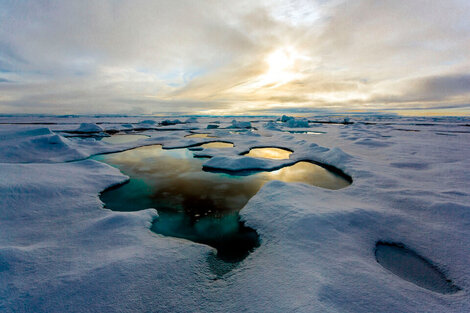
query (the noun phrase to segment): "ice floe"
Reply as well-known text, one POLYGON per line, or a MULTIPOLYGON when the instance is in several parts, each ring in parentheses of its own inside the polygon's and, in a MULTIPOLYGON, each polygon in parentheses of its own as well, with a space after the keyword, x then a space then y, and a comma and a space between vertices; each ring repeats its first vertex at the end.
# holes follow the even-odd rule
POLYGON ((167 126, 141 122, 149 117, 104 116, 0 116, 0 304, 0 310, 7 312, 123 311, 206 312, 469 312, 470 265, 470 162, 469 118, 405 117, 386 115, 359 115, 355 116, 307 116, 308 126, 293 129, 288 120, 283 122, 275 117, 237 117, 237 122, 250 123, 251 129, 231 128, 233 118, 215 117, 199 117, 193 122, 167 126), (352 179, 352 185, 338 190, 329 190, 300 183, 270 182, 264 185, 240 212, 241 220, 260 235, 260 246, 243 261, 215 274, 213 268, 223 268, 212 258, 213 248, 189 241, 158 235, 150 230, 152 223, 158 216, 157 207, 135 212, 116 212, 104 209, 98 195, 107 188, 125 182, 128 178, 115 168, 86 158, 95 154, 116 152, 157 144, 166 149, 197 147, 194 156, 205 157, 203 166, 208 169, 227 171, 260 170, 275 170, 296 162, 309 161, 339 171, 352 179), (442 293, 424 288, 377 262, 377 242, 399 243, 436 268, 459 289, 442 293), (294 151, 288 159, 278 160, 247 157, 243 154, 256 147, 280 147, 294 151), (148 136, 137 141, 109 144, 92 137, 107 136, 106 131, 128 132, 148 136), (235 147, 226 149, 205 148, 201 145, 214 141, 232 142, 235 147), (219 138, 188 138, 189 130, 206 132, 219 138), (81 129, 88 140, 66 138, 67 132, 81 129), (318 136, 287 132, 296 129, 313 129, 323 134, 318 136))

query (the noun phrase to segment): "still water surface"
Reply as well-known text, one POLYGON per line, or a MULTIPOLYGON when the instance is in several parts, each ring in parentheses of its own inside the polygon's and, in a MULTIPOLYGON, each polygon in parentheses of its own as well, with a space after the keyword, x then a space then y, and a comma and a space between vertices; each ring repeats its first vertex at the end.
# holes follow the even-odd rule
POLYGON ((119 211, 135 211, 150 208, 156 208, 160 216, 153 223, 152 230, 159 234, 187 239, 215 247, 218 251, 218 258, 229 261, 236 261, 242 259, 253 249, 259 245, 257 232, 239 221, 238 211, 243 208, 250 198, 256 194, 263 184, 271 180, 280 180, 286 182, 300 182, 330 189, 339 189, 349 185, 349 181, 342 177, 310 162, 299 162, 291 166, 270 172, 258 172, 251 175, 238 176, 221 173, 206 172, 202 170, 203 159, 195 158, 190 150, 186 149, 167 150, 158 145, 138 148, 117 153, 94 156, 93 159, 102 161, 118 168, 131 178, 128 183, 105 191, 100 196, 108 209, 119 211))
POLYGON ((206 143, 201 145, 202 148, 230 148, 234 147, 233 143, 224 142, 218 141, 214 141, 216 142, 212 142, 206 143))
POLYGON ((186 135, 185 138, 214 138, 217 136, 211 136, 210 134, 206 133, 193 133, 195 134, 186 135))
POLYGON ((245 155, 252 157, 262 158, 277 159, 289 159, 290 154, 293 152, 285 149, 268 147, 269 148, 256 148, 250 149, 250 151, 246 154, 245 155))

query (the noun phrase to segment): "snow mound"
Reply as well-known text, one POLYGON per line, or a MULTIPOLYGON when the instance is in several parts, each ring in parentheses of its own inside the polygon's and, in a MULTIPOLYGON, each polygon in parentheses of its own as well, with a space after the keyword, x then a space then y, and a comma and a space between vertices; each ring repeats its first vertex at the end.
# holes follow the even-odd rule
POLYGON ((0 162, 11 163, 40 162, 58 162, 72 160, 85 157, 83 153, 71 148, 72 142, 68 139, 54 133, 48 128, 33 129, 0 132, 0 162))
POLYGON ((232 120, 232 125, 228 128, 251 128, 251 123, 247 121, 242 121, 232 120))
POLYGON ((290 116, 284 115, 283 114, 280 120, 282 122, 287 122, 292 119, 296 119, 295 118, 290 116))
POLYGON ((139 124, 148 125, 152 125, 156 124, 156 121, 152 120, 142 120, 144 121, 140 121, 139 124))
POLYGON ((319 162, 330 165, 340 168, 345 168, 351 159, 351 156, 340 149, 336 147, 332 149, 327 148, 319 146, 315 144, 311 144, 310 148, 313 155, 315 155, 314 159, 319 162))
POLYGON ((287 124, 286 125, 291 128, 305 128, 309 127, 308 120, 306 119, 291 119, 285 123, 287 124))
POLYGON ((104 131, 104 129, 100 126, 96 124, 92 123, 81 123, 79 127, 75 130, 75 132, 82 133, 96 133, 104 131))
POLYGON ((237 171, 260 170, 271 170, 282 166, 283 163, 275 162, 275 160, 267 159, 254 158, 246 156, 233 157, 219 156, 210 159, 204 163, 203 168, 207 170, 213 170, 230 171, 234 172, 237 171))
POLYGON ((271 121, 268 122, 263 125, 263 126, 265 129, 272 130, 280 130, 278 126, 275 122, 271 121))
POLYGON ((167 119, 169 120, 163 120, 161 123, 162 126, 167 126, 179 124, 183 123, 178 119, 172 120, 167 119))
POLYGON ((291 128, 308 128, 309 126, 309 124, 308 119, 302 118, 296 118, 291 116, 283 115, 280 119, 280 121, 284 123, 284 126, 291 128))

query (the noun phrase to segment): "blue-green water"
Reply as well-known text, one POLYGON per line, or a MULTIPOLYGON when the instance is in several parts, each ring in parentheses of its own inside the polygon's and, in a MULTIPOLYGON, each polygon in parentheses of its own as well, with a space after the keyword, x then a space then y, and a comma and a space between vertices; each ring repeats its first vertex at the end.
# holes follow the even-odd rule
POLYGON ((260 172, 245 176, 239 176, 222 173, 206 172, 202 170, 203 159, 194 158, 190 149, 165 150, 159 146, 148 146, 117 153, 94 156, 93 159, 107 163, 118 168, 131 179, 122 185, 108 189, 101 194, 101 199, 108 209, 119 211, 134 211, 152 208, 158 209, 159 216, 153 223, 152 230, 162 235, 183 238, 215 247, 219 258, 226 261, 237 261, 243 259, 251 251, 259 245, 259 237, 256 231, 240 222, 238 212, 261 187, 267 181, 275 179, 291 182, 302 182, 326 188, 337 189, 350 185, 347 180, 317 165, 307 162, 300 162, 292 166, 271 172, 260 172))

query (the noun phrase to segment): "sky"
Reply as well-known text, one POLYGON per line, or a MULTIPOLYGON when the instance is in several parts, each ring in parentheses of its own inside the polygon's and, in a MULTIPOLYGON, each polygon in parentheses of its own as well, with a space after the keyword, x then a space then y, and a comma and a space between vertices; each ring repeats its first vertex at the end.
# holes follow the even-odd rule
POLYGON ((0 0, 0 113, 85 114, 261 114, 272 111, 305 112, 320 110, 345 111, 362 111, 379 110, 417 114, 470 114, 470 0, 353 0, 277 0, 199 1, 189 0, 147 1, 140 0, 86 1, 0 0))

